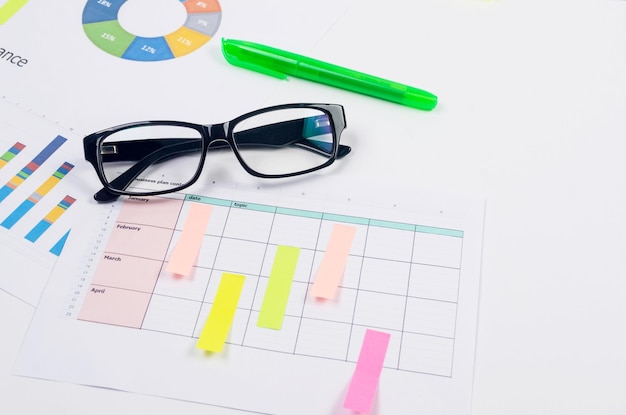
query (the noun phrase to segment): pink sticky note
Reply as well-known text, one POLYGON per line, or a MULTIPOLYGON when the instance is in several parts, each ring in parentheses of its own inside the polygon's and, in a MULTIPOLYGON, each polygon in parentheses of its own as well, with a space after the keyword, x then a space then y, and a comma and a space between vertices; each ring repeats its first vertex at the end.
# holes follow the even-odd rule
POLYGON ((167 271, 179 275, 186 276, 190 274, 201 246, 205 230, 207 226, 212 210, 212 206, 201 203, 194 203, 189 206, 188 216, 183 227, 182 232, 169 260, 167 271))
POLYGON ((348 391, 343 407, 360 413, 369 413, 373 403, 378 385, 390 337, 390 334, 369 329, 367 329, 364 338, 355 370, 348 391))
POLYGON ((356 229, 355 227, 345 225, 335 224, 329 240, 327 248, 314 280, 314 283, 311 290, 311 294, 316 297, 330 299, 334 298, 338 286, 341 282, 356 229))

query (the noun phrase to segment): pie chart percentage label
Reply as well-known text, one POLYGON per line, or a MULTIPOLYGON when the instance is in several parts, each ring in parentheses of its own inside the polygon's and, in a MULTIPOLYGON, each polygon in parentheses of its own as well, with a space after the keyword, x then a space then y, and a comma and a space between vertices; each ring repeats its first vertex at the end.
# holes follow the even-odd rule
POLYGON ((213 37, 217 30, 221 21, 221 8, 218 0, 184 0, 180 1, 186 12, 186 20, 182 26, 170 33, 155 37, 141 36, 131 33, 122 26, 118 20, 120 9, 128 0, 88 0, 83 11, 82 20, 83 28, 87 36, 97 47, 114 56, 128 60, 141 61, 159 61, 177 58, 190 53, 201 47, 213 37))

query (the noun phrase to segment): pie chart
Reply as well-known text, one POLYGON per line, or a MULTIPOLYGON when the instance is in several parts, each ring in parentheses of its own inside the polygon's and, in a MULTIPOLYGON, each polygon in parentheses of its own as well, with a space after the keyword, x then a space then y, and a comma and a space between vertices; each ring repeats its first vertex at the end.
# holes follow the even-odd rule
POLYGON ((198 49, 210 40, 218 29, 221 19, 221 8, 218 0, 180 0, 179 2, 184 8, 186 15, 184 23, 176 29, 161 36, 144 36, 132 33, 123 27, 119 20, 120 10, 129 0, 88 0, 82 15, 82 24, 85 33, 92 43, 102 50, 114 56, 124 59, 136 61, 160 61, 177 58, 188 54, 198 49))

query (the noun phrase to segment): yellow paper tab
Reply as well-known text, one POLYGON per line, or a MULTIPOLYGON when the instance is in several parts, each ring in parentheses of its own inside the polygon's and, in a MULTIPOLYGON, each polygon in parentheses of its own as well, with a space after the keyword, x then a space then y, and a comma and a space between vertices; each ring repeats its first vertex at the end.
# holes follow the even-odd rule
POLYGON ((278 330, 281 329, 294 276, 300 248, 285 246, 278 246, 259 315, 256 326, 278 330))
POLYGON ((245 280, 245 276, 231 273, 223 273, 214 301, 209 314, 197 343, 197 347, 204 350, 212 352, 217 352, 221 351, 228 335, 237 307, 239 299, 245 280))
POLYGON ((166 271, 179 275, 186 276, 190 274, 195 263, 201 246, 204 235, 212 210, 212 206, 200 203, 193 203, 190 206, 187 218, 184 225, 179 239, 172 253, 166 271))
POLYGON ((6 22, 26 4, 30 0, 7 0, 0 8, 0 24, 4 24, 6 22))
POLYGON ((311 295, 321 298, 330 299, 334 298, 337 288, 341 282, 354 236, 356 231, 356 227, 344 225, 335 224, 324 256, 316 274, 311 291, 311 295))

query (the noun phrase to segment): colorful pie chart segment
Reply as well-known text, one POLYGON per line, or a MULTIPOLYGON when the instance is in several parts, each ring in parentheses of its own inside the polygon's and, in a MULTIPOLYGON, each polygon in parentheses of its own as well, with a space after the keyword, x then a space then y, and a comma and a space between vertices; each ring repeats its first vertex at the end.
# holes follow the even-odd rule
POLYGON ((181 1, 187 13, 186 21, 181 27, 171 33, 156 37, 145 37, 134 35, 123 28, 118 21, 119 10, 127 0, 88 0, 83 12, 82 20, 83 28, 87 36, 97 47, 114 56, 125 59, 137 61, 159 61, 181 57, 194 51, 209 41, 215 34, 221 21, 221 8, 218 0, 185 0, 181 1))

